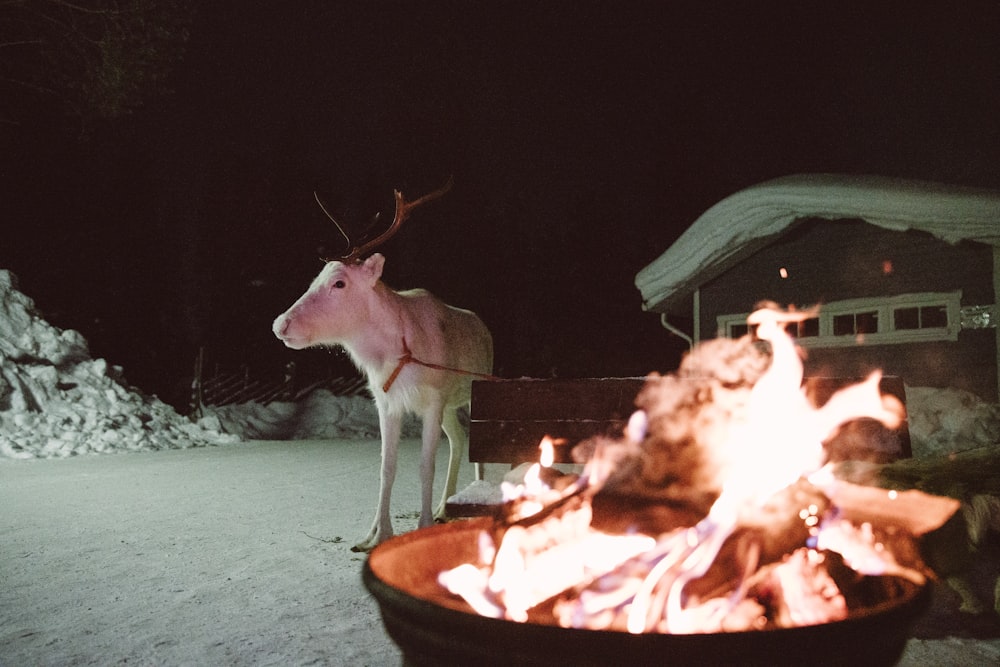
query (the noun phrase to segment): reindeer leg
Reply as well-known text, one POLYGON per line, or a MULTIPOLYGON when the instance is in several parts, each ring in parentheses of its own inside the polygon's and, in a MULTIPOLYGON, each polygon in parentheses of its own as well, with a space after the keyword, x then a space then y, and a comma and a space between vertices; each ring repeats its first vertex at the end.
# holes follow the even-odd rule
POLYGON ((457 408, 447 408, 443 417, 442 427, 448 439, 450 448, 449 464, 444 491, 440 503, 435 512, 435 519, 440 520, 446 519, 446 509, 447 499, 456 493, 457 481, 460 465, 466 448, 468 436, 458 417, 457 408))
POLYGON ((419 526, 422 528, 433 524, 434 518, 431 511, 435 468, 435 457, 438 444, 441 436, 442 422, 441 407, 436 407, 426 411, 423 417, 422 445, 420 469, 421 485, 421 512, 419 526))
POLYGON ((381 542, 393 536, 393 531, 390 513, 391 492, 395 477, 399 442, 401 433, 402 414, 389 414, 379 405, 379 418, 382 444, 379 500, 372 528, 364 539, 351 549, 356 552, 368 551, 381 542))

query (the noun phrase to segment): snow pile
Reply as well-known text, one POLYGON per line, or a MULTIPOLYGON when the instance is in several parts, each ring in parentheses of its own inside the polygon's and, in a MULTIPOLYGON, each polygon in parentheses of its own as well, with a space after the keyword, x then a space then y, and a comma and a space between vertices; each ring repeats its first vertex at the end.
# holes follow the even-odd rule
POLYGON ((85 339, 76 331, 59 329, 46 322, 37 311, 32 300, 18 291, 16 278, 10 271, 0 270, 0 457, 18 458, 61 457, 85 453, 150 450, 238 442, 239 437, 222 433, 217 421, 208 419, 193 423, 156 398, 143 395, 127 385, 119 367, 111 366, 103 359, 91 360, 85 339))
POLYGON ((501 486, 486 480, 474 480, 467 486, 448 498, 447 503, 457 505, 500 505, 503 501, 503 494, 501 486))
MULTIPOLYGON (((274 402, 264 405, 254 402, 206 408, 206 414, 214 416, 226 431, 239 434, 246 439, 275 440, 372 439, 378 439, 380 435, 377 411, 373 400, 366 396, 337 396, 325 389, 317 389, 298 402, 274 402)), ((403 437, 410 438, 420 437, 421 429, 419 420, 408 414, 403 422, 403 437)))
MULTIPOLYGON (((513 487, 524 485, 526 475, 534 464, 527 462, 521 464, 505 473, 501 480, 497 483, 485 480, 475 480, 452 496, 447 499, 448 504, 461 505, 497 505, 503 503, 504 485, 509 485, 513 487)), ((579 474, 583 470, 583 465, 567 464, 554 464, 553 468, 562 472, 572 472, 579 474)))
POLYGON ((1000 440, 1000 405, 987 403, 971 392, 953 388, 909 387, 906 390, 908 421, 913 456, 917 458, 938 455, 943 455, 983 447, 994 447, 1000 440))

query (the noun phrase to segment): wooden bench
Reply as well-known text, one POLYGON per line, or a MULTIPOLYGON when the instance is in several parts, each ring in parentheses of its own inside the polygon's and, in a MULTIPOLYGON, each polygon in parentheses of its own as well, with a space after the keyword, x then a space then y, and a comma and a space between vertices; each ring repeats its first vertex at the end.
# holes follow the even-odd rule
POLYGON ((583 440, 597 434, 618 435, 635 408, 635 398, 645 382, 645 378, 587 378, 583 379, 522 379, 473 382, 470 421, 469 460, 475 463, 506 463, 514 465, 539 459, 538 445, 543 436, 548 435, 558 441, 555 450, 556 463, 571 463, 571 448, 583 440))
MULTIPOLYGON (((571 463, 571 449, 581 441, 597 434, 618 436, 635 408, 635 398, 645 383, 645 378, 623 378, 549 379, 519 379, 473 382, 470 418, 469 460, 474 463, 501 463, 515 465, 539 460, 538 445, 543 436, 548 435, 561 441, 555 448, 556 462, 571 463)), ((902 457, 911 457, 909 433, 905 421, 898 431, 889 431, 875 422, 860 420, 844 428, 834 441, 863 440, 875 439, 897 445, 902 457)), ((822 378, 807 378, 819 403, 824 403, 835 390, 860 378, 822 378)), ((905 390, 901 377, 886 376, 881 381, 881 392, 895 395, 905 406, 905 390)))
MULTIPOLYGON (((470 420, 469 459, 477 468, 477 479, 483 479, 483 465, 488 463, 514 466, 539 460, 539 443, 546 434, 557 441, 555 448, 555 463, 574 463, 570 452, 579 442, 596 435, 619 437, 635 407, 635 398, 645 383, 645 378, 622 378, 550 379, 524 379, 473 381, 470 420)), ((827 446, 841 453, 840 459, 854 458, 850 453, 864 450, 874 443, 884 451, 898 451, 900 459, 911 457, 910 440, 906 422, 896 431, 891 431, 871 420, 858 420, 847 425, 827 446)), ((821 405, 840 387, 860 380, 860 378, 808 378, 807 382, 816 401, 821 405)), ((496 506, 448 503, 446 510, 449 517, 454 518, 491 514, 496 506)), ((900 377, 883 377, 880 387, 882 392, 896 396, 905 405, 905 387, 900 377)))

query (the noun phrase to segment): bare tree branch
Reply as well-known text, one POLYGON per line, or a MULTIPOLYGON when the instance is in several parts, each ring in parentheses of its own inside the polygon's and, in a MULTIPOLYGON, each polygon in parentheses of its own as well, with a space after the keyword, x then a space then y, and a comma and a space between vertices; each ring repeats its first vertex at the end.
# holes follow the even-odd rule
POLYGON ((152 99, 170 93, 167 83, 171 71, 183 56, 195 10, 194 0, 7 0, 0 3, 0 48, 5 48, 5 57, 0 63, 0 114, 12 118, 30 118, 38 106, 61 105, 66 113, 80 116, 85 124, 88 118, 115 118, 127 114, 152 99), (4 93, 5 86, 19 91, 17 96, 4 93))

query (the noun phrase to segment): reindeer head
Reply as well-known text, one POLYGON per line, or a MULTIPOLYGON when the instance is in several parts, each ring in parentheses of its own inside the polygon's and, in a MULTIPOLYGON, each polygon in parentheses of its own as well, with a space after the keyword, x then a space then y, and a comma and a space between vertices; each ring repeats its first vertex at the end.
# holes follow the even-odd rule
POLYGON ((379 298, 377 286, 381 277, 385 259, 383 255, 371 251, 395 234, 410 211, 420 205, 445 194, 452 187, 452 178, 445 186, 412 202, 406 202, 400 191, 395 191, 396 206, 394 220, 387 230, 375 238, 359 244, 352 241, 341 225, 328 213, 317 196, 317 202, 348 242, 348 253, 337 259, 326 259, 326 264, 307 290, 287 311, 275 319, 272 328, 274 334, 290 348, 295 349, 326 345, 347 344, 365 335, 376 323, 372 321, 373 299, 379 298))
POLYGON ((381 277, 384 263, 384 255, 375 253, 363 261, 355 263, 345 263, 341 261, 328 261, 307 290, 289 309, 273 322, 273 332, 288 348, 299 349, 317 346, 343 344, 363 333, 370 318, 370 299, 375 296, 375 287, 381 277))

